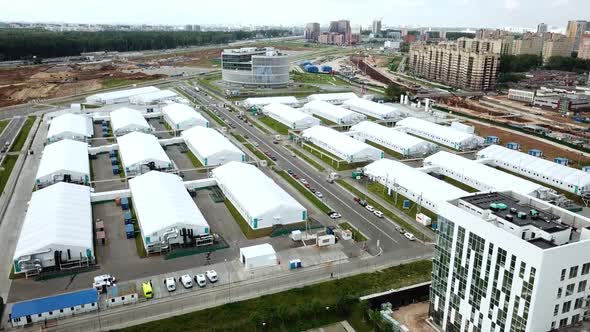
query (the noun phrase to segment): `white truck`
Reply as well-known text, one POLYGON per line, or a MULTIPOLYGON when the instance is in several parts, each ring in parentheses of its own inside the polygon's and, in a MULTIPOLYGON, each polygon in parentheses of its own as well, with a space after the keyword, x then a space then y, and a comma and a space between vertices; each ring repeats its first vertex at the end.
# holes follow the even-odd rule
POLYGON ((327 177, 327 182, 332 183, 334 183, 334 181, 340 179, 340 174, 339 174, 336 172, 331 172, 327 177))

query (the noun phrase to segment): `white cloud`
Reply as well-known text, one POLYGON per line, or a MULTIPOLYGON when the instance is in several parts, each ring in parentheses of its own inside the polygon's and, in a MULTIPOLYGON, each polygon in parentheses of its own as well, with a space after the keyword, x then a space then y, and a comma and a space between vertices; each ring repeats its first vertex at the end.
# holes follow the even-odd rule
POLYGON ((520 1, 518 0, 504 0, 504 8, 510 10, 514 10, 519 8, 520 6, 520 1))

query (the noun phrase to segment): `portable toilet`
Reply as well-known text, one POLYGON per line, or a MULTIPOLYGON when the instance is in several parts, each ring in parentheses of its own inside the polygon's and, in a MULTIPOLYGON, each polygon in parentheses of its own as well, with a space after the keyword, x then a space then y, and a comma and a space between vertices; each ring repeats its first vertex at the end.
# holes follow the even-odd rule
POLYGON ((528 154, 536 157, 542 157, 543 155, 542 151, 538 149, 530 149, 528 152, 528 154))
POLYGON ((590 172, 590 166, 583 166, 582 169, 584 172, 590 172))
POLYGON ((130 211, 126 211, 124 214, 124 223, 125 225, 130 224, 132 224, 133 223, 132 218, 130 211))
POLYGON ((129 208, 129 199, 127 197, 123 197, 122 199, 121 197, 121 208, 124 210, 128 210, 129 208))
POLYGON ((119 163, 117 158, 115 157, 110 157, 111 163, 111 165, 118 165, 119 163))
POLYGON ((101 123, 103 127, 104 126, 107 126, 108 125, 108 121, 104 120, 103 119, 101 123))
POLYGON ((125 227, 126 238, 129 239, 130 239, 134 238, 135 232, 133 224, 126 224, 125 227))
POLYGON ((321 66, 322 73, 323 72, 328 73, 332 72, 332 67, 327 65, 325 65, 321 66))
POLYGON ((109 151, 109 157, 111 158, 116 157, 116 153, 113 149, 113 151, 109 151))
POLYGON ((403 209, 409 209, 410 207, 410 201, 407 199, 406 198, 403 202, 403 209))
POLYGON ((552 160, 556 163, 557 163, 564 166, 568 166, 570 160, 564 157, 557 157, 552 160))
POLYGON ((486 144, 498 144, 500 141, 499 137, 497 136, 486 136, 485 141, 486 144))
POLYGON ((519 150, 520 148, 520 144, 516 142, 510 142, 506 144, 506 147, 509 149, 515 150, 519 150))
POLYGON ((118 175, 120 171, 119 166, 117 165, 113 165, 112 169, 113 175, 118 175))

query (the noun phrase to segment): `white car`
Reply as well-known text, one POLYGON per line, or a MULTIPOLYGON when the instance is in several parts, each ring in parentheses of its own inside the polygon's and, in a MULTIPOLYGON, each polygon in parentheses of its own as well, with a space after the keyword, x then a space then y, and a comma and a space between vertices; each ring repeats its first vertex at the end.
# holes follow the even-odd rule
POLYGON ((416 237, 411 233, 408 232, 404 233, 404 235, 408 240, 412 241, 416 240, 416 237))
POLYGON ((300 182, 305 185, 306 184, 308 184, 307 180, 305 179, 301 179, 300 182))
POLYGON ((255 147, 259 147, 259 143, 255 142, 253 143, 255 147))
POLYGON ((183 286, 188 289, 193 287, 192 279, 190 275, 187 274, 182 276, 179 279, 183 286))
POLYGON ((328 213, 328 214, 331 219, 337 219, 341 218, 341 215, 339 213, 335 212, 332 212, 328 213))
POLYGON ((216 271, 214 270, 209 270, 205 272, 205 274, 206 278, 210 281, 208 282, 214 283, 218 281, 218 276, 216 271))
POLYGON ((164 278, 164 283, 168 292, 171 292, 176 290, 176 285, 175 278, 173 277, 169 277, 165 279, 164 278))
POLYGON ((316 190, 315 195, 319 198, 323 198, 323 194, 321 192, 317 191, 316 190))
POLYGON ((206 286, 206 278, 204 274, 199 274, 195 275, 194 279, 197 285, 202 288, 206 286))
POLYGON ((97 289, 99 291, 106 291, 105 287, 106 288, 108 288, 116 286, 116 279, 112 276, 108 274, 103 275, 94 277, 93 286, 93 288, 97 289))
POLYGON ((376 210, 372 213, 379 218, 383 218, 384 216, 382 212, 378 210, 376 210))
POLYGON ((366 205, 365 207, 368 211, 373 212, 375 211, 374 207, 370 205, 366 205))

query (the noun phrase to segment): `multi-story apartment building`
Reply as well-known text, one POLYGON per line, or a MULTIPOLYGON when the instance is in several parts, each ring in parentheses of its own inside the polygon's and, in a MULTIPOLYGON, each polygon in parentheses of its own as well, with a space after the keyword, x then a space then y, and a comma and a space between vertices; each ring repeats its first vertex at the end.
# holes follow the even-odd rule
POLYGON ((550 34, 545 39, 543 45, 543 49, 542 53, 543 61, 548 61, 551 57, 556 56, 568 57, 571 56, 574 40, 563 35, 559 34, 550 34))
POLYGON ((548 32, 548 25, 544 23, 540 23, 537 27, 537 33, 543 34, 544 33, 548 32))
POLYGON ((535 55, 540 55, 543 50, 543 35, 539 33, 535 34, 531 33, 526 33, 521 36, 521 38, 513 41, 512 45, 512 49, 510 53, 513 55, 522 55, 526 54, 535 55))
POLYGON ((381 20, 374 20, 372 23, 372 33, 376 36, 378 36, 381 32, 382 24, 381 20))
POLYGON ((590 32, 587 32, 582 35, 579 46, 578 53, 578 58, 585 59, 590 59, 590 32))
POLYGON ((342 34, 344 39, 344 43, 348 45, 352 44, 352 31, 350 23, 350 21, 346 20, 340 20, 338 21, 331 21, 329 27, 329 32, 332 33, 337 33, 342 34))
POLYGON ((573 20, 568 22, 566 32, 567 37, 573 40, 573 43, 571 51, 578 51, 582 35, 589 29, 589 22, 581 20, 573 20))
POLYGON ((571 325, 581 321, 588 309, 588 297, 590 293, 590 220, 584 217, 541 200, 509 191, 505 192, 480 193, 450 201, 438 207, 438 234, 433 262, 429 317, 444 331, 480 331, 543 332, 571 325))
POLYGON ((491 90, 495 88, 497 79, 501 55, 487 51, 475 51, 469 48, 463 46, 459 47, 456 43, 440 43, 437 45, 427 45, 423 43, 418 43, 411 46, 408 63, 409 67, 412 74, 460 88, 479 91, 480 90, 491 90))
POLYGON ((509 35, 501 38, 491 39, 474 39, 466 38, 462 37, 457 40, 457 44, 458 48, 463 49, 470 50, 476 52, 489 52, 497 54, 510 54, 512 50, 512 43, 514 40, 513 36, 509 35))
POLYGON ((320 34, 320 24, 318 23, 307 23, 305 27, 304 34, 304 36, 305 40, 314 42, 318 42, 318 41, 320 34))

